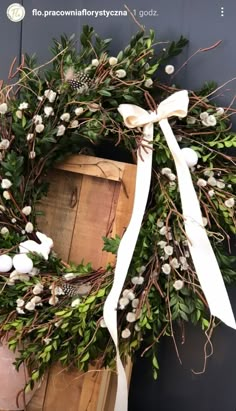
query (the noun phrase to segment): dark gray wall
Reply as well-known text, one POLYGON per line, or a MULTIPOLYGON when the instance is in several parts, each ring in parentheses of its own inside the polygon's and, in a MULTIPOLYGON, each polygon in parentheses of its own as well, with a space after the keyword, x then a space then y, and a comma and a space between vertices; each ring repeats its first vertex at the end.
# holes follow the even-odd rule
MULTIPOLYGON (((177 77, 178 82, 184 87, 192 88, 199 87, 203 81, 215 80, 220 84, 236 76, 235 29, 236 2, 232 0, 161 0, 157 1, 153 0, 129 0, 127 5, 131 10, 136 9, 137 19, 147 28, 155 28, 159 40, 166 41, 176 39, 181 33, 190 40, 189 46, 177 62, 178 67, 200 47, 207 47, 222 39, 224 43, 216 49, 208 52, 199 54, 190 61, 187 68, 177 77), (158 16, 138 17, 139 13, 143 11, 157 10, 158 16), (224 17, 221 16, 221 6, 224 6, 224 17)), ((11 0, 1 0, 0 7, 0 78, 5 78, 7 73, 10 61, 20 50, 22 39, 22 50, 30 53, 37 52, 40 61, 45 61, 49 56, 48 50, 52 37, 58 37, 62 32, 79 34, 83 24, 93 25, 101 36, 108 37, 113 37, 113 53, 124 47, 131 35, 137 31, 137 26, 130 16, 126 17, 46 17, 33 17, 31 12, 34 8, 41 10, 47 9, 68 10, 78 9, 97 10, 124 10, 124 0, 117 0, 113 2, 108 0, 20 0, 26 9, 26 15, 22 23, 14 23, 7 19, 5 11, 11 0), (21 25, 22 27, 22 36, 20 37, 21 25)), ((225 88, 223 101, 227 104, 235 93, 236 83, 232 82, 225 88)))
MULTIPOLYGON (((186 327, 186 343, 183 348, 178 340, 183 357, 183 366, 179 366, 171 340, 161 343, 159 355, 161 364, 160 379, 153 383, 149 365, 145 360, 138 360, 134 368, 130 398, 130 411, 155 411, 236 411, 236 333, 223 325, 217 331, 213 340, 215 352, 204 375, 195 376, 190 372, 191 368, 201 368, 203 360, 203 336, 194 328, 186 327)), ((196 50, 210 46, 219 40, 224 41, 217 49, 204 53, 197 54, 180 73, 174 81, 183 87, 192 88, 200 87, 203 82, 214 80, 221 84, 236 77, 235 29, 236 9, 236 0, 130 0, 126 3, 131 10, 136 9, 136 18, 141 11, 156 10, 159 16, 139 17, 140 23, 155 30, 160 41, 168 41, 176 39, 182 34, 191 42, 182 55, 175 62, 176 68, 180 67, 196 50), (224 16, 221 16, 221 7, 224 7, 224 16)), ((6 7, 15 1, 0 0, 0 78, 6 78, 10 63, 16 55, 19 61, 20 52, 37 53, 40 62, 45 62, 50 55, 48 50, 52 37, 58 37, 63 33, 79 35, 84 24, 92 25, 101 36, 113 38, 111 54, 115 54, 126 45, 130 38, 138 29, 131 17, 55 17, 41 18, 32 16, 32 9, 68 10, 79 9, 97 10, 124 9, 124 0, 111 1, 107 0, 16 0, 22 3, 26 9, 26 15, 22 23, 14 23, 6 18, 6 7)), ((236 92, 236 82, 232 81, 219 93, 223 95, 217 99, 218 104, 229 104, 236 92)), ((236 303, 236 292, 231 287, 231 300, 236 303)))

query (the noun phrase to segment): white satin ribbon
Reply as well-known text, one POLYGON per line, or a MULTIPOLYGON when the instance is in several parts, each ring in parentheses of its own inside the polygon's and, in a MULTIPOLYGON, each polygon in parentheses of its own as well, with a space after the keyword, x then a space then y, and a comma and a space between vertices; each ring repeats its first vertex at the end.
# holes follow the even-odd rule
MULTIPOLYGON (((156 111, 150 113, 140 107, 129 104, 121 104, 118 109, 124 120, 125 125, 129 128, 143 127, 144 136, 146 141, 151 143, 153 141, 154 123, 158 121, 162 130, 174 160, 177 172, 184 222, 189 248, 196 272, 210 309, 212 315, 216 316, 232 328, 236 328, 236 324, 228 296, 218 264, 202 222, 202 216, 198 199, 192 181, 190 172, 176 139, 168 122, 168 118, 172 116, 186 117, 189 99, 187 91, 183 90, 175 93, 160 103, 156 111)), ((125 372, 120 357, 118 345, 117 322, 117 309, 118 303, 132 257, 141 226, 145 210, 150 186, 152 163, 152 150, 144 150, 141 146, 141 153, 138 157, 136 183, 133 211, 129 225, 120 243, 112 288, 104 305, 104 320, 115 344, 117 355, 117 361, 118 383, 115 407, 114 411, 126 411, 128 407, 128 392, 125 372)))

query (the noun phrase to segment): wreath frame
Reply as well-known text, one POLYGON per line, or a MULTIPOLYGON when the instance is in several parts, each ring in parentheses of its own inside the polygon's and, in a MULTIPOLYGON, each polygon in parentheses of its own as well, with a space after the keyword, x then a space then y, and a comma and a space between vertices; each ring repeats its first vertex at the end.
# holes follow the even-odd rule
MULTIPOLYGON (((81 45, 78 53, 74 38, 61 37, 60 41, 55 40, 52 48, 53 58, 47 63, 38 67, 34 57, 25 56, 14 74, 12 65, 8 79, 19 77, 13 84, 2 85, 0 110, 1 152, 0 172, 1 182, 0 247, 2 256, 16 254, 20 243, 29 240, 38 244, 36 203, 47 193, 48 187, 44 177, 53 166, 71 154, 80 153, 101 153, 106 146, 134 161, 145 143, 141 130, 127 130, 117 110, 118 105, 125 101, 153 110, 156 104, 179 88, 172 84, 174 67, 166 64, 171 58, 179 54, 188 41, 182 37, 162 50, 162 43, 156 42, 153 29, 147 34, 140 30, 131 40, 129 45, 115 57, 109 56, 108 47, 111 39, 103 40, 89 26, 84 26, 80 41, 81 45), (158 74, 166 75, 166 84, 159 81, 158 74)), ((84 372, 95 362, 101 367, 114 367, 115 351, 102 319, 102 307, 112 283, 113 267, 109 266, 101 270, 93 270, 90 264, 65 264, 52 250, 46 259, 40 254, 29 252, 28 257, 33 263, 34 270, 21 276, 11 270, 0 275, 0 337, 8 339, 9 349, 14 350, 24 344, 16 361, 17 369, 24 361, 31 371, 26 390, 30 390, 43 375, 50 364, 59 361, 65 366, 75 365, 84 372), (83 295, 77 291, 81 280, 86 282, 93 286, 83 295)), ((151 355, 154 379, 158 376, 157 346, 160 337, 166 335, 174 338, 173 320, 182 326, 188 321, 199 324, 209 337, 218 322, 209 314, 204 296, 197 280, 186 245, 173 161, 159 127, 155 124, 153 179, 147 210, 118 309, 120 349, 124 361, 142 347, 143 354, 151 355)), ((235 282, 235 273, 232 267, 236 260, 231 254, 230 233, 235 234, 235 157, 226 151, 236 146, 236 134, 231 130, 230 117, 235 111, 232 107, 220 108, 210 100, 219 89, 215 83, 207 83, 200 91, 189 91, 190 107, 187 119, 171 119, 171 125, 182 147, 191 147, 198 155, 199 163, 192 171, 193 180, 205 215, 205 222, 226 283, 235 282)), ((104 238, 104 250, 116 254, 121 238, 104 238)))

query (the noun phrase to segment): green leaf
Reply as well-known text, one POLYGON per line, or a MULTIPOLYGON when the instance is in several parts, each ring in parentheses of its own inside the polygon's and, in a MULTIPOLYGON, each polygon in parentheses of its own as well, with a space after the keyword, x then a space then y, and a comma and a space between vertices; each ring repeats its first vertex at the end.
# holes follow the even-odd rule
POLYGON ((84 354, 80 360, 80 362, 84 362, 88 361, 88 360, 90 356, 89 352, 85 353, 87 354, 84 354))
POLYGON ((98 93, 99 94, 103 96, 111 97, 112 95, 112 93, 106 90, 99 90, 98 93))

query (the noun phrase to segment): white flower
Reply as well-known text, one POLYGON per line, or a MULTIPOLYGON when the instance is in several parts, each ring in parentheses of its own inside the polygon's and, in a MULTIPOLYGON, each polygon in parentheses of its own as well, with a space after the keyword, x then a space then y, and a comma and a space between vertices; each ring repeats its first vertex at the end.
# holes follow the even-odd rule
POLYGON ((187 270, 188 268, 188 264, 186 258, 187 257, 182 256, 179 258, 181 265, 181 270, 187 270))
POLYGON ((116 65, 118 61, 116 57, 110 57, 109 60, 109 64, 112 66, 116 65))
POLYGON ((81 115, 84 111, 85 110, 81 107, 79 107, 74 110, 74 111, 76 115, 77 116, 81 115))
POLYGON ((35 310, 35 304, 32 302, 30 301, 26 303, 25 308, 26 309, 29 311, 31 311, 35 310))
POLYGON ((201 178, 199 178, 197 182, 197 185, 200 187, 205 187, 207 184, 206 180, 205 180, 201 178))
POLYGON ((33 139, 34 135, 33 133, 28 133, 26 139, 28 140, 26 141, 31 141, 33 139))
POLYGON ((103 318, 102 318, 100 322, 100 327, 103 328, 107 328, 106 324, 103 318))
POLYGON ((125 306, 129 304, 130 300, 126 297, 123 297, 119 299, 119 303, 121 306, 125 306))
POLYGON ((170 264, 174 269, 178 269, 180 265, 177 259, 178 258, 173 258, 170 263, 170 264))
POLYGON ((176 280, 173 285, 173 287, 177 290, 179 290, 183 288, 184 284, 185 283, 181 280, 176 280))
POLYGON ((64 125, 59 125, 57 129, 57 134, 55 135, 60 136, 64 135, 66 128, 64 125))
POLYGON ((17 220, 14 218, 12 218, 11 221, 14 225, 15 224, 17 220))
POLYGON ((65 275, 63 276, 66 281, 67 279, 67 281, 75 278, 77 276, 73 273, 65 273, 67 274, 63 274, 65 275))
POLYGON ((30 276, 33 277, 39 274, 40 270, 38 268, 34 267, 33 267, 31 271, 29 273, 30 276))
POLYGON ((169 275, 171 271, 171 266, 170 265, 166 263, 166 265, 165 263, 162 267, 162 270, 164 274, 169 275))
POLYGON ((202 112, 200 115, 200 119, 203 121, 207 121, 207 120, 209 116, 208 112, 202 112))
POLYGON ((144 281, 144 277, 140 276, 139 275, 137 282, 138 285, 142 285, 144 281))
POLYGON ((134 327, 135 331, 139 332, 141 329, 139 325, 137 324, 136 323, 134 327))
POLYGON ((34 125, 35 124, 42 124, 42 122, 43 120, 41 115, 35 115, 33 118, 34 125))
POLYGON ((157 222, 157 227, 162 228, 164 226, 164 222, 160 220, 158 221, 157 222))
POLYGON ((137 285, 139 280, 139 277, 138 276, 134 276, 133 278, 132 276, 131 282, 135 285, 137 285))
POLYGON ((24 310, 22 308, 18 307, 16 307, 16 310, 18 314, 25 314, 24 310))
POLYGON ((168 177, 170 181, 172 181, 176 180, 176 178, 175 174, 171 173, 166 175, 168 176, 166 177, 168 177))
POLYGON ((41 304, 42 299, 40 298, 42 297, 40 297, 36 295, 35 297, 34 295, 33 299, 32 297, 30 301, 34 304, 36 305, 41 304))
POLYGON ((163 169, 162 167, 161 174, 166 175, 168 175, 172 173, 172 170, 170 168, 164 167, 163 169))
POLYGON ((76 128, 80 125, 79 124, 78 120, 74 120, 70 122, 72 123, 69 124, 69 128, 76 128))
POLYGON ((46 91, 45 89, 44 96, 50 101, 48 102, 53 103, 55 101, 57 93, 52 90, 48 89, 46 91))
POLYGON ((166 74, 170 75, 174 73, 175 69, 173 65, 167 65, 166 64, 165 69, 166 74))
POLYGON ((135 298, 135 294, 131 291, 129 291, 128 295, 127 293, 127 298, 131 301, 135 298))
POLYGON ((189 117, 191 116, 187 117, 187 120, 186 121, 188 125, 194 125, 196 122, 196 118, 194 117, 189 117))
POLYGON ((96 103, 90 103, 89 102, 88 107, 91 112, 95 112, 99 110, 100 110, 100 105, 96 103))
POLYGON ((36 152, 34 151, 30 151, 29 155, 29 159, 34 159, 36 156, 36 152))
MULTIPOLYGON (((202 219, 203 227, 205 227, 208 223, 208 221, 206 217, 203 217, 202 219)), ((185 256, 188 257, 189 257, 189 252, 188 255, 186 251, 185 256)))
POLYGON ((73 300, 71 304, 71 307, 74 308, 79 306, 81 302, 81 299, 79 298, 77 298, 73 300))
POLYGON ((225 113, 224 108, 220 107, 219 106, 216 110, 216 114, 217 116, 221 116, 225 113))
POLYGON ((139 299, 137 298, 132 301, 132 306, 133 308, 137 308, 139 304, 139 299))
POLYGON ((228 199, 224 202, 224 203, 226 207, 230 208, 234 207, 235 203, 235 202, 234 198, 230 198, 228 199))
POLYGON ((23 299, 19 298, 16 300, 17 306, 18 307, 23 307, 25 303, 25 301, 23 299))
POLYGON ((207 127, 211 126, 215 126, 217 122, 215 117, 214 115, 210 115, 206 112, 202 112, 200 115, 200 119, 202 120, 202 124, 207 127))
POLYGON ((70 118, 70 114, 68 113, 63 113, 60 117, 61 120, 67 122, 69 122, 70 118))
POLYGON ((1 187, 4 189, 7 189, 11 187, 12 186, 12 182, 8 179, 3 179, 1 183, 1 187))
POLYGON ((125 70, 123 69, 118 69, 120 70, 116 70, 115 75, 116 73, 116 77, 121 78, 122 78, 126 77, 126 73, 127 74, 125 70))
POLYGON ((208 195, 211 197, 213 197, 215 193, 215 191, 213 189, 208 191, 208 195))
POLYGON ((24 215, 29 216, 30 215, 32 210, 31 206, 26 206, 21 210, 24 215))
POLYGON ((127 296, 131 290, 127 289, 125 289, 122 294, 123 297, 127 297, 127 296))
POLYGON ((46 345, 51 344, 49 343, 53 340, 51 338, 47 337, 43 339, 43 340, 46 345))
POLYGON ((19 273, 15 270, 13 270, 10 274, 9 278, 13 281, 16 281, 14 280, 19 279, 19 273))
POLYGON ((125 339, 130 337, 131 333, 129 329, 127 328, 123 330, 121 334, 121 337, 125 339))
POLYGON ((136 317, 135 313, 131 312, 129 312, 126 317, 127 322, 131 323, 136 321, 136 317))
POLYGON ((6 103, 2 103, 1 105, 0 103, 0 114, 4 115, 7 111, 8 109, 8 107, 6 103))
POLYGON ((164 249, 165 245, 166 247, 167 242, 165 241, 159 241, 157 244, 159 245, 161 249, 164 249))
POLYGON ((9 232, 8 228, 4 226, 3 228, 2 226, 0 233, 2 234, 0 235, 5 235, 9 234, 9 232))
POLYGON ((97 59, 93 59, 91 63, 93 65, 91 66, 97 67, 99 64, 99 60, 97 59))
POLYGON ((217 180, 212 176, 210 177, 209 177, 207 181, 209 185, 214 186, 212 187, 217 186, 217 180))
POLYGON ((31 222, 27 222, 27 224, 25 226, 25 231, 28 233, 32 233, 34 229, 34 227, 32 223, 31 222))
POLYGON ((56 305, 57 304, 59 300, 57 296, 53 296, 48 300, 50 301, 48 301, 50 305, 56 305))
POLYGON ((17 115, 15 116, 19 119, 22 119, 23 115, 23 112, 21 110, 17 110, 15 114, 17 115))
POLYGON ((173 247, 169 245, 168 245, 164 247, 164 251, 166 255, 167 254, 169 256, 173 254, 173 247))
POLYGON ((146 79, 146 80, 144 84, 144 86, 148 88, 152 86, 153 84, 153 80, 150 78, 146 79))
POLYGON ((217 122, 217 121, 214 115, 209 115, 207 121, 206 121, 208 126, 215 126, 217 122))
POLYGON ((57 286, 55 288, 52 284, 49 288, 51 290, 51 294, 56 295, 64 295, 64 293, 61 287, 57 286))
POLYGON ((10 200, 11 199, 10 195, 8 191, 3 191, 3 196, 5 199, 6 200, 10 200))
POLYGON ((10 144, 9 140, 5 139, 3 139, 0 143, 0 149, 3 150, 7 150, 10 144))
POLYGON ((167 234, 167 230, 166 226, 163 226, 159 231, 160 234, 162 235, 166 235, 167 234))
POLYGON ((217 181, 217 187, 221 189, 224 189, 225 187, 225 183, 224 182, 220 180, 221 181, 217 181))
POLYGON ((44 288, 43 284, 39 283, 37 283, 34 287, 32 291, 34 295, 38 295, 42 293, 44 288))
POLYGON ((20 110, 24 110, 28 108, 29 104, 26 102, 24 102, 20 104, 18 108, 20 110))
POLYGON ((42 133, 45 127, 43 124, 37 124, 35 128, 36 133, 42 133))
POLYGON ((44 109, 45 116, 48 117, 55 114, 54 113, 54 112, 52 107, 50 106, 45 106, 44 109))

